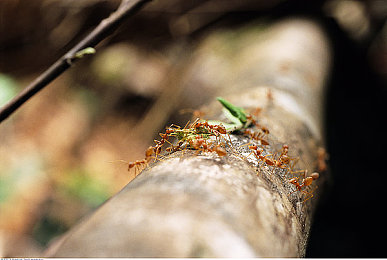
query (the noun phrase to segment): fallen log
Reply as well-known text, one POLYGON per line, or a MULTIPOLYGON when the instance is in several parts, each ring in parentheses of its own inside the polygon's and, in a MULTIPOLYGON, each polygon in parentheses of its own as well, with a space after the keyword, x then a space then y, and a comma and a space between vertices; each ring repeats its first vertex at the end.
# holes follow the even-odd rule
MULTIPOLYGON (((57 257, 275 257, 299 257, 304 256, 314 209, 327 177, 323 151, 324 144, 322 128, 324 88, 330 65, 330 53, 327 39, 318 24, 305 19, 290 19, 274 25, 257 37, 250 32, 248 44, 236 47, 237 61, 230 59, 230 63, 244 61, 240 66, 235 66, 233 71, 234 79, 222 88, 222 96, 233 104, 248 111, 256 111, 258 123, 271 132, 265 136, 269 144, 263 148, 266 158, 279 161, 281 150, 286 144, 289 148, 289 155, 295 162, 288 173, 281 167, 272 166, 258 157, 251 156, 251 143, 253 138, 247 134, 229 134, 232 144, 226 155, 184 149, 160 158, 150 165, 122 190, 71 230, 59 241, 47 250, 46 256, 57 257), (307 176, 313 179, 313 185, 307 186, 307 176), (320 178, 314 178, 310 173, 318 171, 320 178)), ((220 104, 215 101, 202 109, 210 119, 225 120, 220 104)), ((248 32, 241 30, 239 37, 248 32)), ((258 130, 256 126, 249 131, 258 130)))

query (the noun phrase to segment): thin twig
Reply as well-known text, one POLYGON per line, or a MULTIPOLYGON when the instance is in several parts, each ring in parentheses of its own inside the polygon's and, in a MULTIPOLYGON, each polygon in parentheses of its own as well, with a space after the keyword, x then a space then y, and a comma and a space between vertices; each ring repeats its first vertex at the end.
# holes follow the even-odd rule
POLYGON ((78 52, 88 47, 93 47, 115 31, 124 20, 138 11, 145 3, 151 0, 123 0, 118 8, 118 9, 107 18, 101 21, 99 25, 81 41, 63 56, 52 65, 22 91, 10 101, 2 107, 0 109, 0 123, 14 112, 29 99, 70 67, 78 59, 76 55, 78 52))

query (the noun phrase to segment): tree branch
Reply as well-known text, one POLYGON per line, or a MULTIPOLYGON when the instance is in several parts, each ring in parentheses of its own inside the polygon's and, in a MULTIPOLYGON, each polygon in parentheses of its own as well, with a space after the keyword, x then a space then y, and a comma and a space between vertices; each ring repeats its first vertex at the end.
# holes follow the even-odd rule
POLYGON ((0 123, 14 112, 23 104, 57 77, 71 66, 71 64, 80 58, 76 56, 77 53, 86 48, 95 46, 109 35, 113 33, 125 19, 138 11, 145 3, 151 0, 123 0, 118 8, 118 9, 107 18, 101 21, 101 23, 89 34, 81 41, 51 66, 15 97, 6 104, 0 109, 0 123))

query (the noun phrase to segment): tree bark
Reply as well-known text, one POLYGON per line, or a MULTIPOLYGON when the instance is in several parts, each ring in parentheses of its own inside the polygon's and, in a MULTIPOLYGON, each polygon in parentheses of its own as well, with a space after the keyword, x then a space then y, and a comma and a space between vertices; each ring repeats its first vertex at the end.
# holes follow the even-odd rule
MULTIPOLYGON (((152 164, 122 190, 70 231, 47 251, 47 256, 62 257, 223 257, 299 257, 304 256, 314 209, 328 172, 320 172, 314 197, 303 203, 304 196, 299 192, 294 192, 294 187, 280 170, 262 164, 258 167, 257 160, 244 159, 250 152, 246 144, 250 140, 242 135, 230 135, 236 152, 220 157, 213 153, 204 153, 197 155, 196 150, 174 153, 152 164)), ((310 20, 293 19, 278 23, 257 36, 255 32, 247 34, 248 44, 238 46, 231 63, 240 65, 231 67, 233 79, 228 80, 221 92, 223 97, 238 106, 252 110, 258 106, 263 109, 258 118, 260 123, 270 130, 268 152, 276 152, 285 144, 289 145, 290 156, 299 157, 298 167, 312 172, 317 170, 318 149, 324 145, 322 127, 324 87, 330 64, 330 51, 326 37, 319 26, 310 20)), ((214 102, 203 108, 210 118, 223 120, 220 105, 214 102)), ((236 37, 245 37, 246 30, 241 30, 236 37)))

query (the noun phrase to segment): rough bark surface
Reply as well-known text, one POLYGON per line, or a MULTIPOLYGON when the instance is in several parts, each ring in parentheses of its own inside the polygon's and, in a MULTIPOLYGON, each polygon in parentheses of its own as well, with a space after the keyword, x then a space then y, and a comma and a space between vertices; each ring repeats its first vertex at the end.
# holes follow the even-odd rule
MULTIPOLYGON (((242 135, 231 135, 234 151, 222 157, 209 153, 197 154, 195 150, 174 153, 151 165, 123 189, 78 225, 47 251, 47 256, 64 257, 83 257, 87 256, 102 257, 256 257, 264 256, 295 257, 304 256, 314 208, 328 173, 322 172, 317 182, 318 188, 314 193, 315 197, 302 204, 303 198, 299 192, 291 193, 295 188, 279 170, 263 165, 257 168, 257 160, 243 158, 251 152, 245 145, 250 140, 242 135)), ((235 56, 243 57, 243 66, 232 66, 234 76, 222 90, 222 96, 234 104, 247 109, 263 108, 258 118, 260 123, 270 129, 268 152, 277 152, 283 144, 288 144, 290 155, 300 157, 298 167, 312 172, 316 170, 318 148, 323 146, 322 131, 323 87, 329 68, 329 49, 326 38, 319 27, 311 21, 295 19, 282 22, 269 29, 258 38, 251 38, 248 45, 239 50, 235 56)), ((215 102, 204 108, 209 118, 224 120, 219 103, 215 102)))

